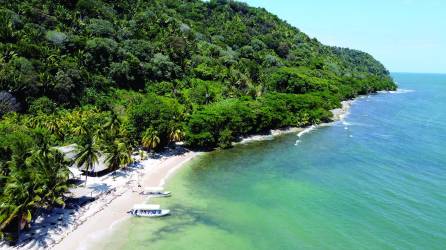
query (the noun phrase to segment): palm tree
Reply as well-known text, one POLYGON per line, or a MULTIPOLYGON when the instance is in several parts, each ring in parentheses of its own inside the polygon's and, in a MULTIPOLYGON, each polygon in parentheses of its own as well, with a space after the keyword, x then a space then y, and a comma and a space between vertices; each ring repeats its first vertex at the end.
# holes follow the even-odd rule
MULTIPOLYGON (((45 191, 40 187, 39 182, 34 182, 30 179, 31 174, 19 171, 9 175, 8 182, 4 188, 1 199, 0 214, 0 232, 2 230, 17 218, 17 232, 19 232, 24 221, 29 222, 31 219, 31 213, 32 209, 38 206, 41 201, 45 191)), ((30 172, 32 170, 27 169, 26 172, 30 172)))
POLYGON ((107 119, 107 121, 104 125, 103 127, 108 130, 117 133, 119 132, 121 124, 121 122, 119 118, 115 112, 111 110, 110 115, 107 119))
MULTIPOLYGON (((17 224, 17 234, 28 223, 31 221, 32 216, 31 212, 36 208, 47 206, 52 206, 53 204, 64 205, 63 196, 68 190, 67 181, 69 177, 68 162, 64 159, 64 155, 59 151, 54 149, 46 150, 42 150, 36 147, 25 160, 25 165, 12 163, 12 172, 5 186, 1 197, 0 216, 0 232, 16 218, 17 224)), ((50 148, 46 145, 45 148, 50 148)))
POLYGON ((45 183, 46 191, 42 199, 50 205, 54 204, 61 205, 65 204, 62 198, 64 194, 68 191, 69 186, 67 182, 70 172, 68 168, 70 162, 66 160, 63 153, 55 149, 51 149, 50 153, 45 156, 37 155, 37 162, 32 166, 37 167, 40 178, 45 183))
POLYGON ((178 142, 182 140, 184 136, 184 134, 181 130, 177 128, 178 129, 172 129, 170 133, 169 134, 169 143, 172 142, 178 142))
POLYGON ((131 151, 127 145, 122 141, 118 139, 116 139, 111 143, 110 143, 104 147, 104 152, 106 156, 105 161, 107 165, 111 170, 115 170, 122 166, 124 166, 132 162, 131 153, 131 151))
POLYGON ((85 185, 86 187, 88 172, 93 168, 96 163, 97 165, 100 154, 99 147, 97 143, 96 135, 93 135, 87 128, 87 134, 84 139, 81 145, 77 144, 75 150, 77 153, 75 157, 75 161, 79 168, 85 167, 85 185))
POLYGON ((70 162, 65 159, 63 153, 56 149, 52 148, 46 152, 39 149, 33 151, 31 156, 26 161, 27 167, 35 170, 32 174, 32 178, 34 182, 41 183, 41 185, 44 190, 41 199, 45 204, 50 205, 56 204, 59 205, 64 205, 64 202, 62 198, 67 191, 69 186, 67 182, 70 172, 68 168, 70 162))
POLYGON ((159 145, 160 141, 160 139, 157 131, 152 128, 154 127, 150 127, 145 131, 143 132, 142 137, 142 146, 150 150, 153 149, 154 149, 159 145))

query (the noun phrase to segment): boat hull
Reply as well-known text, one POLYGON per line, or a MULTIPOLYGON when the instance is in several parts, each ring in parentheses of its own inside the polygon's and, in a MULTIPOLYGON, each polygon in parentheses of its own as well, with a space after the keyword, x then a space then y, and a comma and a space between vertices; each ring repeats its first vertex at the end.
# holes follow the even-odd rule
POLYGON ((135 212, 131 213, 132 216, 137 217, 147 217, 151 218, 158 217, 162 217, 166 216, 170 214, 170 210, 160 210, 162 211, 158 213, 146 212, 135 212))

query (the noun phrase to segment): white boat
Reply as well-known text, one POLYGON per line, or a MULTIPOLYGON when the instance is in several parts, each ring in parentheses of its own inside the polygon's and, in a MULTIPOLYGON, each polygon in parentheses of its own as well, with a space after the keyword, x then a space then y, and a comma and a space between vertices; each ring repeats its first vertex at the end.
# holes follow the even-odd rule
POLYGON ((133 207, 128 213, 134 216, 141 217, 160 217, 165 216, 170 214, 170 210, 166 209, 161 209, 159 204, 137 204, 133 206, 133 207))
POLYGON ((146 187, 143 193, 143 194, 152 196, 153 197, 167 197, 171 196, 171 192, 167 191, 163 191, 165 190, 161 187, 146 187))

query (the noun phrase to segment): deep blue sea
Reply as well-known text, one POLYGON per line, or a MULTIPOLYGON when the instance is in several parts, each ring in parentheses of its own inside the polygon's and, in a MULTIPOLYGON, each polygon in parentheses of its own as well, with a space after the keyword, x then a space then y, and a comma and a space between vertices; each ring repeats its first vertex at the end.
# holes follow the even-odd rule
POLYGON ((327 127, 320 127, 301 137, 297 145, 295 133, 270 140, 241 145, 229 150, 212 152, 201 156, 179 172, 169 183, 168 187, 173 193, 172 198, 153 201, 173 210, 171 216, 158 220, 133 218, 119 227, 110 238, 97 245, 95 249, 292 249, 446 249, 446 75, 416 74, 392 74, 399 86, 399 91, 380 93, 359 98, 353 103, 349 114, 344 120, 327 127))

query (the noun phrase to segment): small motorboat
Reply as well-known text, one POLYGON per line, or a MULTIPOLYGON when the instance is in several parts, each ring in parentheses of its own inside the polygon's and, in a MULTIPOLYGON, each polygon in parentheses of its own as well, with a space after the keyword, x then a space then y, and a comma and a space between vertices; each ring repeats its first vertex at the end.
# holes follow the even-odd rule
POLYGON ((167 191, 163 191, 165 190, 161 187, 147 187, 143 192, 144 195, 148 195, 152 197, 167 197, 171 196, 171 192, 167 191))
POLYGON ((159 204, 137 204, 133 206, 133 207, 128 213, 134 216, 139 217, 160 217, 165 216, 170 214, 170 210, 166 209, 161 209, 159 204))

